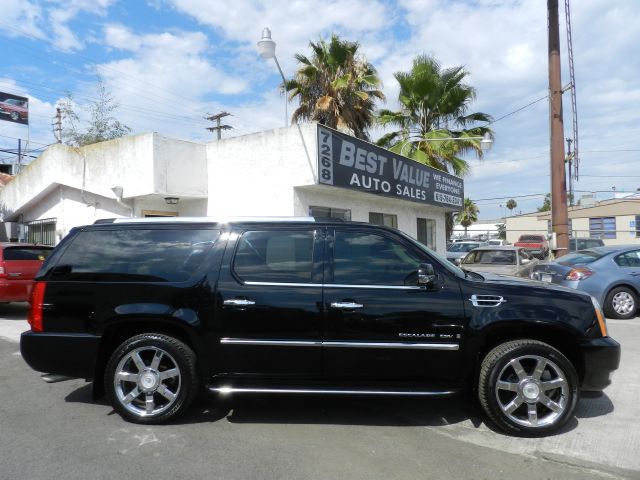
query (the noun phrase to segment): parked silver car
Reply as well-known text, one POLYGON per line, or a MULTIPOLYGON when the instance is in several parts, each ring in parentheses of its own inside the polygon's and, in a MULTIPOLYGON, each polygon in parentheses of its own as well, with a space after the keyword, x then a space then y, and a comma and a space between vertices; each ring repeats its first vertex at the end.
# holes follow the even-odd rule
POLYGON ((565 255, 555 262, 544 262, 535 266, 531 275, 532 279, 560 284, 589 293, 597 299, 603 307, 606 315, 613 318, 626 319, 634 317, 638 309, 638 299, 640 292, 640 245, 628 245, 626 246, 607 246, 590 248, 565 255))
POLYGON ((463 258, 472 250, 486 244, 484 242, 476 241, 462 241, 450 245, 446 253, 446 258, 451 262, 457 265, 459 265, 463 258))
POLYGON ((461 263, 461 268, 478 272, 488 272, 497 274, 529 278, 533 267, 539 263, 538 259, 533 257, 524 249, 520 247, 506 246, 486 246, 477 248, 468 253, 461 263))

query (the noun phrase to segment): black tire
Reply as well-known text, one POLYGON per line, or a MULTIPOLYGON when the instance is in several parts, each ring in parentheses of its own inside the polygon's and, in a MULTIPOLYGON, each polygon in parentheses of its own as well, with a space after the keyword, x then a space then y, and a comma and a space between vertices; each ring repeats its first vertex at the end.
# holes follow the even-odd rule
POLYGON ((112 354, 106 366, 104 384, 107 396, 112 406, 125 420, 142 424, 160 424, 180 415, 189 407, 199 390, 199 380, 196 364, 196 356, 192 349, 182 341, 168 335, 157 333, 144 333, 125 340, 112 354))
POLYGON ((635 317, 638 307, 638 297, 634 291, 627 287, 616 287, 610 291, 606 297, 604 304, 604 310, 607 317, 619 319, 629 319, 635 317))
POLYGON ((521 436, 544 436, 557 431, 571 418, 579 398, 578 377, 575 368, 563 354, 548 344, 533 339, 523 339, 505 342, 492 349, 484 358, 481 365, 478 384, 478 394, 480 405, 491 422, 500 429, 508 433, 521 436), (516 369, 516 363, 523 368, 519 375, 516 369), (537 375, 536 368, 542 364, 541 374, 537 375))

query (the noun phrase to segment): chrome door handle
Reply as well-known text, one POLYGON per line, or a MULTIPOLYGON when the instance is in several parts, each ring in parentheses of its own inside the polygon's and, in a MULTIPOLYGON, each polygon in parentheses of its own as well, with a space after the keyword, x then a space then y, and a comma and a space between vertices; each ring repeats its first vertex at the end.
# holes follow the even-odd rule
POLYGON ((356 309, 363 308, 364 305, 353 302, 333 302, 330 304, 331 308, 338 309, 356 309))
POLYGON ((17 277, 21 276, 21 273, 8 273, 7 276, 10 277, 17 277))
POLYGON ((222 303, 226 306, 248 306, 255 305, 255 301, 250 300, 246 299, 228 299, 222 303))

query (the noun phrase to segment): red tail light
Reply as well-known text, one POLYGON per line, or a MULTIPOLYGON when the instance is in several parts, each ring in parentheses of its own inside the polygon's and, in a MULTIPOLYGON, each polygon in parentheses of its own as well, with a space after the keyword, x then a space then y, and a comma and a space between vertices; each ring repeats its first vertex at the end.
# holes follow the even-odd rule
POLYGON ((568 272, 565 278, 566 280, 577 281, 583 280, 591 276, 594 272, 587 268, 575 268, 568 272))
POLYGON ((29 299, 30 307, 28 318, 28 322, 33 332, 43 332, 43 308, 46 284, 45 282, 34 282, 29 299))

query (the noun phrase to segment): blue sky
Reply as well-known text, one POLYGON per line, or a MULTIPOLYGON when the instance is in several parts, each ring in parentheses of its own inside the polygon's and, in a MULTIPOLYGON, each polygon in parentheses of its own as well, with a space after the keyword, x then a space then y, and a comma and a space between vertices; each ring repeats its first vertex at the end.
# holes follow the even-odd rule
MULTIPOLYGON (((0 18, 0 91, 30 96, 32 149, 54 142, 50 127, 56 102, 69 90, 80 105, 95 96, 95 77, 100 74, 121 106, 116 115, 136 133, 150 131, 203 142, 211 138, 204 115, 225 110, 234 114, 227 120, 234 128, 225 135, 238 135, 283 126, 284 101, 278 91, 279 75, 273 62, 260 59, 255 48, 263 27, 270 27, 277 45, 277 56, 287 77, 296 69, 295 52, 308 53, 308 41, 327 37, 334 32, 361 45, 361 51, 378 68, 387 98, 385 108, 395 108, 398 88, 392 73, 409 69, 416 54, 433 54, 444 66, 465 65, 478 94, 473 109, 499 118, 547 94, 546 2, 539 0, 482 0, 468 1, 408 0, 386 1, 367 0, 287 1, 238 0, 226 3, 203 0, 0 0, 3 12, 0 18)), ((618 191, 635 191, 640 185, 640 57, 637 53, 640 35, 637 1, 575 0, 571 4, 581 149, 581 178, 575 187, 578 193, 596 191, 598 198, 608 198, 614 186, 618 191)), ((504 214, 502 206, 511 196, 519 202, 516 211, 529 212, 542 204, 543 194, 549 191, 548 112, 546 100, 494 123, 495 145, 482 162, 471 158, 472 172, 465 179, 466 195, 478 202, 482 219, 496 218, 504 214)), ((16 148, 17 137, 27 138, 26 127, 0 121, 0 148, 16 148)), ((563 49, 563 84, 568 83, 563 4, 561 7, 561 38, 563 49)), ((565 100, 565 137, 572 136, 569 98, 565 100)))

